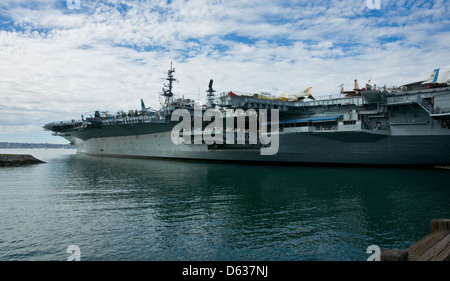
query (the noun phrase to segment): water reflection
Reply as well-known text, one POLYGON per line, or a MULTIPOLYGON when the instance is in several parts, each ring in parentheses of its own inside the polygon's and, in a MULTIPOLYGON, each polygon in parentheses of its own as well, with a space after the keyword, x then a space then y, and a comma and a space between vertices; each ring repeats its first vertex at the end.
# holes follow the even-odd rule
MULTIPOLYGON (((39 228, 36 235, 31 235, 30 240, 51 239, 59 246, 75 244, 81 247, 84 260, 366 260, 366 247, 373 244, 385 248, 405 248, 429 232, 429 222, 432 218, 448 217, 450 192, 446 185, 450 178, 450 171, 431 169, 424 170, 369 168, 290 167, 248 165, 91 157, 82 155, 68 154, 37 168, 30 168, 24 180, 32 186, 40 199, 36 201, 36 215, 48 218, 47 230, 39 228)), ((32 225, 43 220, 36 218, 22 220, 32 225)), ((52 257, 49 246, 40 250, 52 257)))
MULTIPOLYGON (((427 193, 427 189, 439 190, 448 177, 446 171, 397 169, 279 167, 271 166, 228 165, 207 163, 105 158, 90 157, 77 155, 67 165, 71 180, 76 185, 66 186, 75 192, 68 197, 75 201, 98 203, 90 208, 109 210, 126 210, 127 215, 135 216, 132 223, 140 222, 144 229, 150 228, 163 249, 179 248, 201 253, 208 248, 212 257, 222 257, 222 249, 264 249, 267 245, 291 250, 293 256, 314 256, 338 245, 346 245, 356 238, 366 240, 373 236, 383 241, 390 232, 395 231, 395 225, 411 219, 411 200, 420 198, 420 193, 427 193), (386 226, 378 235, 377 221, 384 222, 386 226), (300 252, 293 249, 300 249, 305 245, 310 245, 300 252)), ((193 258, 188 253, 174 252, 173 258, 193 258)), ((430 196, 439 201, 439 195, 434 192, 430 196)))

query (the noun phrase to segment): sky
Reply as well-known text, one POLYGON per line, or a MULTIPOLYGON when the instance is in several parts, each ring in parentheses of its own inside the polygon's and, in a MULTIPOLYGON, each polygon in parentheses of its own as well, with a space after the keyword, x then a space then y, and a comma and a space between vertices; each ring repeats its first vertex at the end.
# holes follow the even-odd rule
POLYGON ((205 101, 209 80, 213 79, 216 93, 232 91, 247 93, 265 92, 280 95, 287 91, 294 94, 312 86, 312 96, 319 97, 339 94, 339 85, 344 84, 345 89, 353 88, 353 80, 357 78, 361 87, 369 80, 378 86, 394 86, 425 80, 435 69, 450 70, 450 1, 368 0, 312 1, 298 0, 81 0, 0 0, 0 142, 67 143, 65 139, 53 136, 41 126, 54 121, 77 119, 82 115, 87 116, 97 110, 116 112, 140 109, 140 98, 149 107, 159 109, 163 82, 172 61, 177 81, 174 85, 175 96, 205 101))

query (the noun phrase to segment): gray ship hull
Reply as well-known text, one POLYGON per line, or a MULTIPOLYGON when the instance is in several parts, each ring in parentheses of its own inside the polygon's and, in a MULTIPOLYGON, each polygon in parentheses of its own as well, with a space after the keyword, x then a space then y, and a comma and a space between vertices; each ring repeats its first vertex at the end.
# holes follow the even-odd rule
POLYGON ((72 136, 66 136, 70 141, 75 144, 79 153, 98 156, 149 158, 183 159, 204 160, 248 162, 277 162, 305 164, 339 164, 362 165, 444 165, 450 163, 450 135, 432 135, 396 136, 377 134, 370 132, 345 132, 299 133, 279 134, 279 149, 276 155, 261 155, 259 146, 239 145, 217 147, 204 144, 176 145, 170 140, 170 131, 158 133, 129 136, 94 138, 82 140, 72 136))

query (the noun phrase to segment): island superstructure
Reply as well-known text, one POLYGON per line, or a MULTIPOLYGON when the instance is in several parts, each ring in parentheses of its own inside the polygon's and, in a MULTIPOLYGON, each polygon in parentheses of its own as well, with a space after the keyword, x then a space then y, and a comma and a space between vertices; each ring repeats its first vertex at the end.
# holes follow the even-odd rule
POLYGON ((266 93, 242 94, 232 91, 216 94, 211 79, 207 90, 207 104, 198 106, 190 99, 174 98, 173 85, 175 69, 171 67, 166 75, 168 83, 163 89, 164 102, 159 110, 147 109, 141 99, 141 110, 137 110, 112 114, 96 111, 94 115, 80 120, 61 121, 45 124, 44 128, 70 141, 80 153, 98 156, 211 160, 223 161, 293 163, 303 164, 364 165, 441 165, 450 164, 450 88, 447 80, 449 72, 442 72, 438 69, 426 80, 390 88, 373 86, 369 83, 360 90, 357 79, 353 90, 347 91, 342 87, 338 96, 312 98, 310 87, 296 95, 273 96, 266 93), (194 120, 199 111, 203 114, 210 109, 214 109, 234 121, 226 124, 237 124, 242 112, 246 113, 244 131, 225 125, 219 130, 215 129, 214 135, 223 137, 223 142, 210 143, 204 142, 174 143, 173 130, 181 119, 171 117, 179 109, 190 114, 192 130, 182 130, 180 136, 193 136, 204 133, 212 121, 202 119, 201 125, 196 127, 194 120), (253 135, 260 133, 263 126, 267 127, 267 133, 278 138, 277 153, 263 155, 260 149, 271 145, 259 140, 255 143, 249 141, 253 135), (260 115, 267 112, 267 123, 259 122, 255 132, 250 114, 260 115), (276 126, 270 122, 272 112, 276 112, 278 119, 276 126), (231 116, 226 113, 233 112, 231 116))

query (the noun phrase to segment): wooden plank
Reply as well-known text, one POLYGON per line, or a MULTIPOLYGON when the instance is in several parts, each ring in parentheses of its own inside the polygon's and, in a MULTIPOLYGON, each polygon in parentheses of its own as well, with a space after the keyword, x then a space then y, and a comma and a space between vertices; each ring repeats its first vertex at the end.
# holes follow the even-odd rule
POLYGON ((389 261, 450 261, 450 219, 433 219, 431 222, 431 233, 424 237, 404 251, 398 250, 381 250, 380 260, 389 261))
POLYGON ((450 232, 446 232, 448 234, 430 248, 427 251, 417 258, 417 261, 440 261, 449 260, 450 258, 450 232))
POLYGON ((431 222, 431 231, 444 230, 449 230, 450 232, 450 219, 433 219, 431 222))
POLYGON ((382 249, 381 252, 380 257, 380 261, 408 261, 408 253, 407 251, 399 250, 386 249, 382 249))
POLYGON ((411 262, 412 261, 416 260, 426 253, 427 251, 438 243, 443 239, 449 234, 449 231, 443 230, 435 230, 435 231, 424 237, 406 250, 408 253, 408 258, 411 262))

